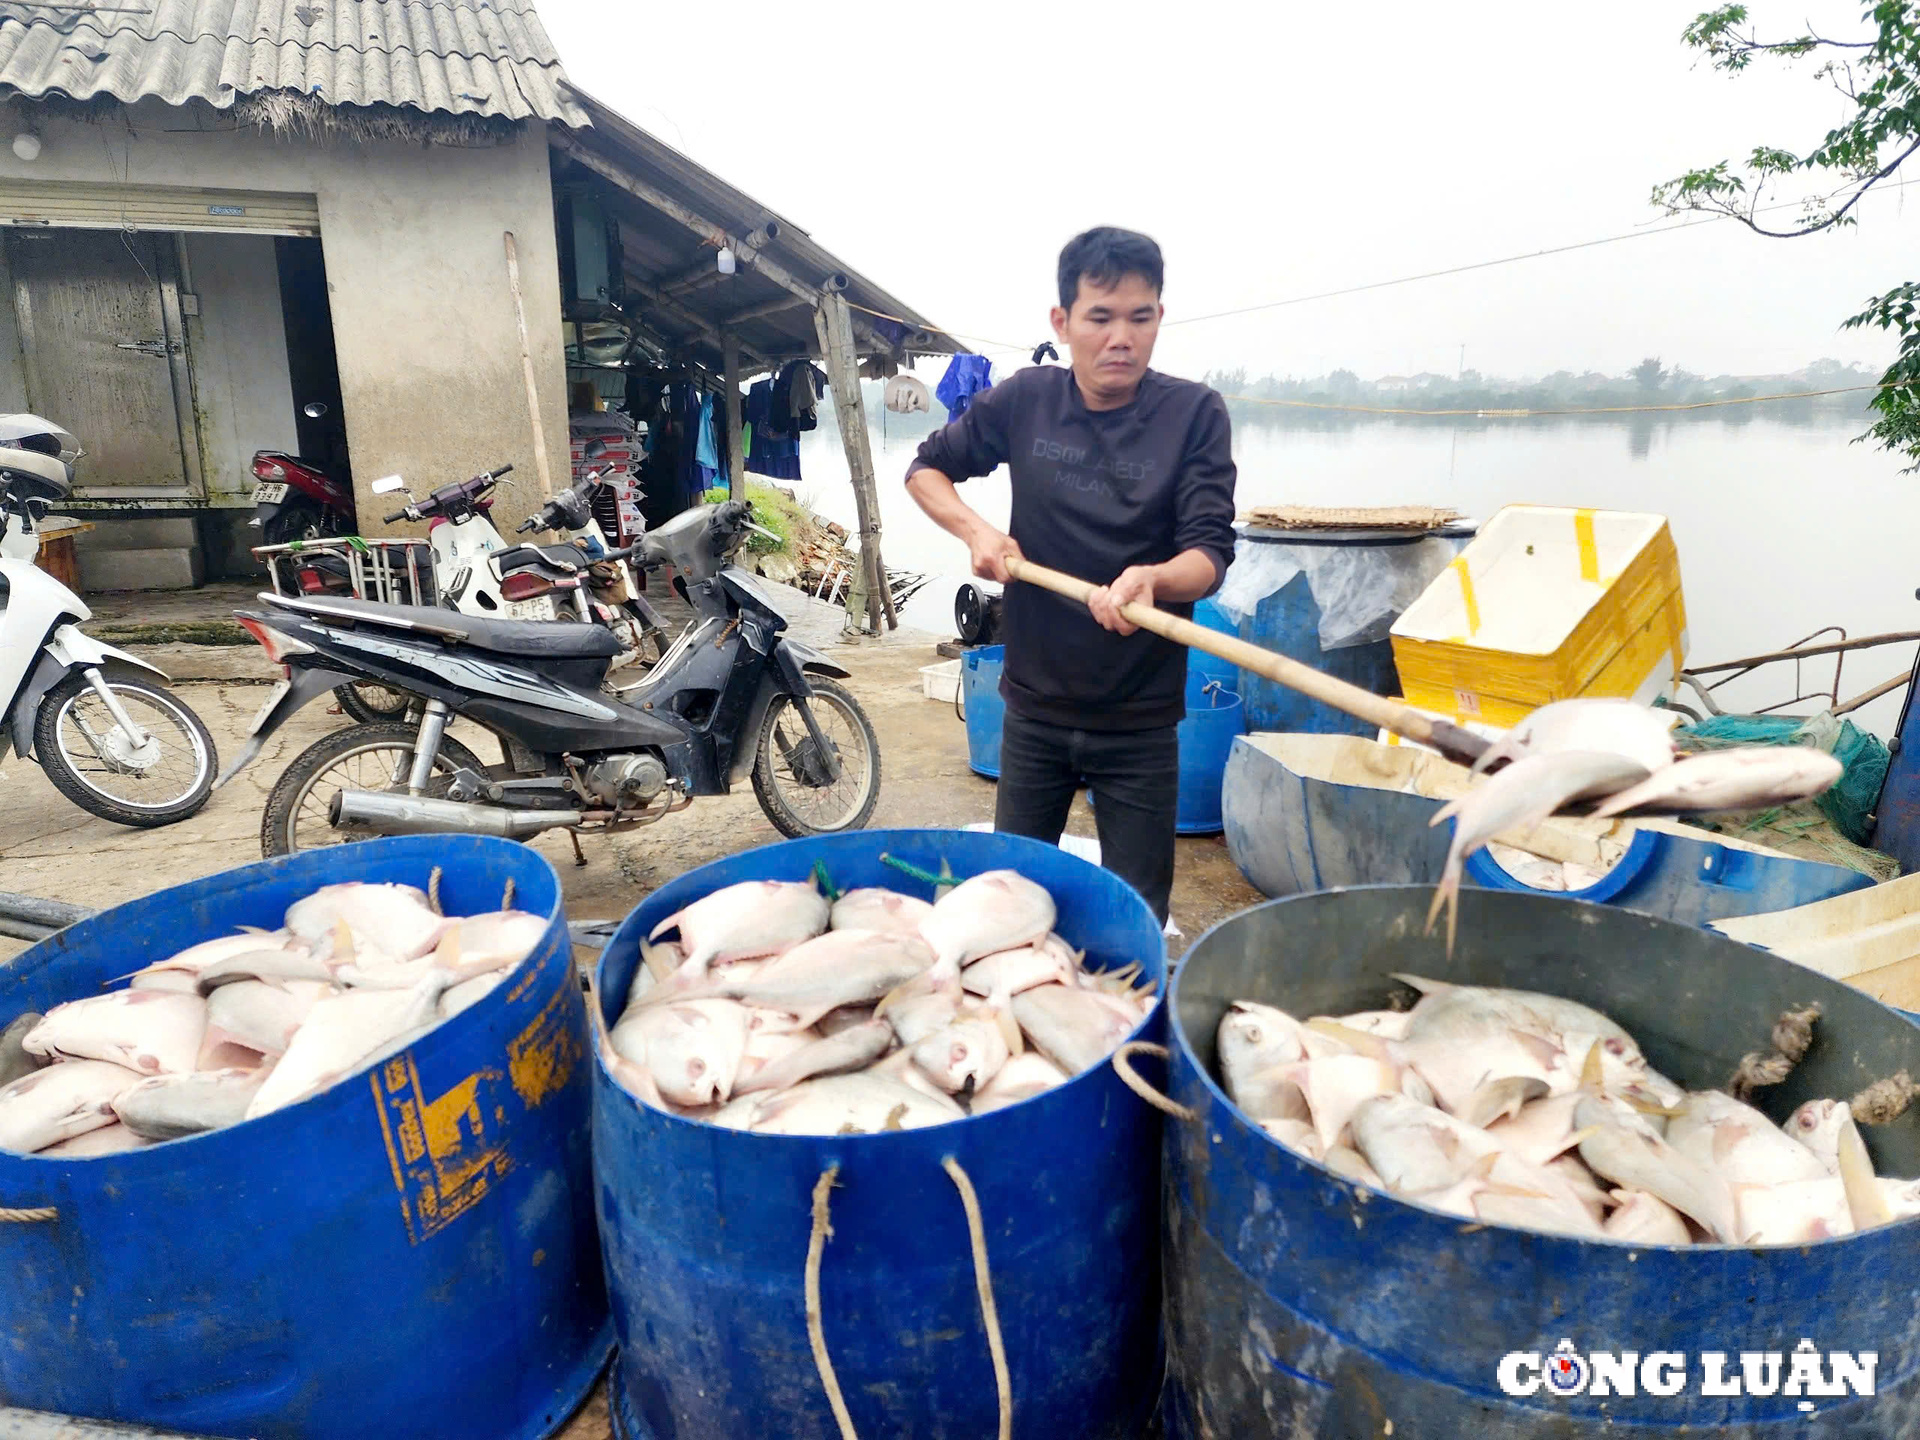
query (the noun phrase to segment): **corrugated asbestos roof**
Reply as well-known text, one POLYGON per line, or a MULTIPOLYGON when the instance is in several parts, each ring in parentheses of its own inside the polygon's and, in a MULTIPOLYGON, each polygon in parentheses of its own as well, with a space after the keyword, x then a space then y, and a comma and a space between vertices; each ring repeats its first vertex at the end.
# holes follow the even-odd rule
POLYGON ((283 90, 338 105, 395 105, 436 113, 557 121, 575 127, 588 123, 566 80, 558 55, 529 0, 100 0, 100 8, 30 5, 0 0, 0 85, 32 98, 59 94, 83 101, 104 95, 129 103, 151 96, 177 106, 195 98, 224 109, 242 95, 283 90))

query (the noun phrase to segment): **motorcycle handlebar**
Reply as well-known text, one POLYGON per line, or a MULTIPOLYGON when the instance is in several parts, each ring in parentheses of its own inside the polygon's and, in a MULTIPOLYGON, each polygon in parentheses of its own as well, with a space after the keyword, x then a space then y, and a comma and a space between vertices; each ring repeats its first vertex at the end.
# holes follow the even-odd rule
POLYGON ((490 478, 497 479, 511 473, 514 469, 513 464, 509 463, 488 473, 490 478))
POLYGON ((384 517, 383 523, 392 524, 408 518, 409 513, 408 509, 403 508, 401 511, 395 512, 384 517))

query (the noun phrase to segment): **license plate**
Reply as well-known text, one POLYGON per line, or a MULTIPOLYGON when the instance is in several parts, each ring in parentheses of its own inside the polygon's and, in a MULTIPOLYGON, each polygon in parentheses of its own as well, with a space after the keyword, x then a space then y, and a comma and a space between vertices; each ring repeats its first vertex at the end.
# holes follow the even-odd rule
POLYGON ((247 732, 249 736, 258 733, 281 700, 292 688, 292 681, 283 679, 275 684, 267 700, 254 718, 247 732))
POLYGON ((557 614, 553 597, 549 595, 526 600, 508 602, 508 615, 510 619, 537 621, 550 621, 555 619, 557 614))
POLYGON ((252 498, 255 504, 278 504, 285 501, 288 491, 288 484, 283 482, 258 483, 254 489, 252 498))

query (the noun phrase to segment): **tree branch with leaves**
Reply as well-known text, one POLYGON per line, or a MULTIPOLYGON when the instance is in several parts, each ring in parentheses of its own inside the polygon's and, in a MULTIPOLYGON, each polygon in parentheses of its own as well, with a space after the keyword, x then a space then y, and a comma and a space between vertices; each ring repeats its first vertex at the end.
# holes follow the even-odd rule
MULTIPOLYGON (((1724 160, 1654 186, 1652 200, 1670 214, 1693 212, 1727 216, 1768 238, 1796 238, 1857 223, 1856 207, 1867 194, 1896 174, 1920 149, 1920 5, 1908 0, 1880 0, 1864 11, 1865 39, 1832 39, 1809 32, 1772 40, 1761 39, 1744 4, 1727 4, 1699 15, 1683 32, 1683 42, 1725 73, 1736 76, 1761 59, 1791 62, 1818 59, 1811 76, 1830 85, 1854 108, 1845 120, 1806 150, 1757 145, 1743 161, 1724 160), (1799 223, 1779 228, 1761 222, 1760 215, 1795 206, 1774 203, 1780 185, 1795 179, 1811 182, 1798 201, 1799 223)), ((1846 328, 1877 327, 1897 334, 1901 350, 1871 403, 1880 417, 1861 439, 1873 438, 1912 461, 1909 473, 1920 471, 1920 318, 1915 314, 1920 287, 1911 281, 1870 299, 1861 311, 1844 322, 1846 328)))

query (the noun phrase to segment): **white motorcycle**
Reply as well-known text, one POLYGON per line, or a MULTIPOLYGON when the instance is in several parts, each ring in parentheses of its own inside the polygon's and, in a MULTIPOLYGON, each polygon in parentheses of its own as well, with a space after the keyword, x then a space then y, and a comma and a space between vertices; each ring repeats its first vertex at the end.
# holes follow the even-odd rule
POLYGON ((205 806, 218 768, 215 744, 200 717, 162 686, 125 672, 128 667, 168 678, 148 663, 85 635, 77 626, 92 617, 83 600, 33 563, 39 549, 38 520, 72 491, 72 465, 82 451, 72 434, 39 416, 0 415, 0 759, 11 750, 38 762, 54 785, 71 801, 101 818, 134 827, 154 827, 184 820, 205 806))

